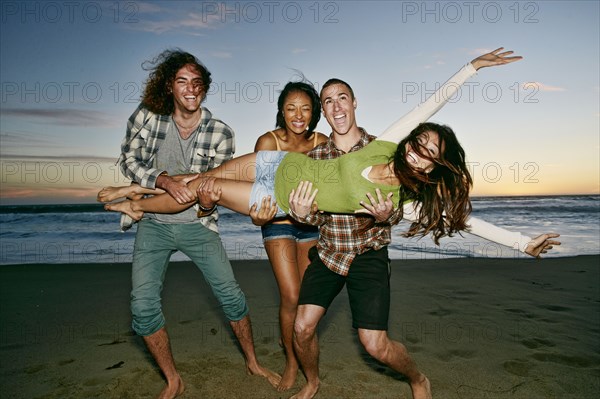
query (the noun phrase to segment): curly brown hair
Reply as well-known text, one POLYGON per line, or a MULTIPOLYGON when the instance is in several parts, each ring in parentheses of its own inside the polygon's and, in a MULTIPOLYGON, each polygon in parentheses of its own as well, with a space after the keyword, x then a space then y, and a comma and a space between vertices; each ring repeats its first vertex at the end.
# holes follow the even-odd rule
POLYGON ((464 230, 468 227, 466 222, 472 210, 469 194, 472 184, 472 178, 466 164, 464 150, 458 141, 455 134, 450 127, 433 123, 422 123, 400 142, 394 156, 394 165, 395 173, 400 181, 400 203, 411 201, 416 201, 422 204, 417 220, 412 224, 405 236, 409 237, 417 235, 424 236, 431 232, 435 243, 439 245, 439 239, 444 236, 451 236, 455 233, 464 230), (434 163, 434 169, 428 173, 414 169, 408 165, 406 158, 406 147, 407 143, 424 158, 428 159, 434 163), (439 136, 439 142, 440 154, 439 158, 434 158, 426 153, 418 141, 418 136, 428 132, 436 132, 439 136))
POLYGON ((212 81, 210 72, 196 57, 191 54, 178 49, 166 50, 153 59, 142 63, 142 68, 150 72, 149 76, 145 83, 145 87, 141 102, 148 109, 154 113, 162 115, 170 115, 174 110, 174 105, 173 96, 171 88, 173 81, 178 71, 186 65, 192 66, 202 79, 202 89, 201 93, 203 101, 212 81))

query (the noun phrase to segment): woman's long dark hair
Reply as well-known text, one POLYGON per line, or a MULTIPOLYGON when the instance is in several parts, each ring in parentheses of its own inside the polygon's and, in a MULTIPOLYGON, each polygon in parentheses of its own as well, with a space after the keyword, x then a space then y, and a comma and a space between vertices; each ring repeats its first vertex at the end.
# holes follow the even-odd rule
POLYGON ((172 84, 177 73, 180 69, 187 65, 191 65, 202 78, 202 86, 201 95, 204 99, 212 81, 210 72, 196 57, 189 53, 177 49, 173 50, 166 50, 150 61, 145 61, 142 65, 142 69, 150 71, 149 76, 145 84, 145 88, 142 98, 142 104, 151 111, 157 114, 164 115, 170 115, 174 110, 174 104, 172 90, 172 84))
POLYGON ((464 230, 468 227, 466 221, 472 209, 469 197, 469 192, 472 186, 472 178, 467 168, 464 151, 450 127, 433 123, 422 123, 401 141, 394 156, 394 171, 400 182, 400 204, 409 201, 416 201, 422 204, 417 219, 411 226, 405 236, 426 235, 431 232, 435 243, 439 245, 439 239, 444 236, 450 236, 454 233, 464 230), (413 168, 406 162, 406 146, 407 142, 422 157, 428 159, 434 163, 434 168, 428 173, 413 168), (440 157, 434 158, 419 144, 418 136, 430 132, 438 133, 440 157))

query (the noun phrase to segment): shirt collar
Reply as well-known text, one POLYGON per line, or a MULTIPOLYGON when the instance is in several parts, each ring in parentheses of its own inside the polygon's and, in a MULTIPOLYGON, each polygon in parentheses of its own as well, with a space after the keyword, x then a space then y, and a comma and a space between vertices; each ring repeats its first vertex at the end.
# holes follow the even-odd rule
MULTIPOLYGON (((362 148, 368 144, 374 137, 369 135, 363 127, 359 127, 360 133, 361 131, 361 136, 357 142, 352 146, 349 152, 352 152, 362 148)), ((330 151, 335 151, 339 152, 344 153, 344 151, 338 148, 335 144, 333 137, 333 133, 331 133, 329 137, 328 144, 330 148, 330 151)))

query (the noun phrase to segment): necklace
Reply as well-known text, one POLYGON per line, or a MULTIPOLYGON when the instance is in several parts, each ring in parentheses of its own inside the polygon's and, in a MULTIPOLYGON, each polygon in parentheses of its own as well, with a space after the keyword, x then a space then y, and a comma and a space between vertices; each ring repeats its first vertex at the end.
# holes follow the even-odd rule
POLYGON ((175 123, 175 124, 180 135, 183 139, 185 139, 189 138, 194 131, 195 131, 199 124, 201 119, 201 115, 199 113, 197 119, 198 120, 196 120, 188 126, 185 126, 181 124, 176 120, 174 116, 172 118, 175 123))

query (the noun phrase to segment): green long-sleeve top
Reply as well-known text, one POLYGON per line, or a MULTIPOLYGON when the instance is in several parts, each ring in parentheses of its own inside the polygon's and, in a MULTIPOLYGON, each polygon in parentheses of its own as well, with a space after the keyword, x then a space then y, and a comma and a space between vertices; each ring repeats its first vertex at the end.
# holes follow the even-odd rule
POLYGON ((289 193, 298 186, 300 181, 309 181, 313 183, 313 188, 319 188, 315 201, 318 205, 319 210, 334 213, 353 213, 364 208, 360 205, 360 201, 368 201, 365 193, 369 192, 374 196, 376 188, 380 189, 384 197, 390 192, 394 193, 392 200, 396 209, 398 205, 398 186, 375 183, 368 180, 363 172, 370 166, 389 163, 398 145, 389 141, 375 140, 361 150, 349 153, 341 157, 328 160, 315 160, 301 153, 288 153, 282 160, 275 173, 275 194, 277 203, 287 214, 289 210, 289 193))

